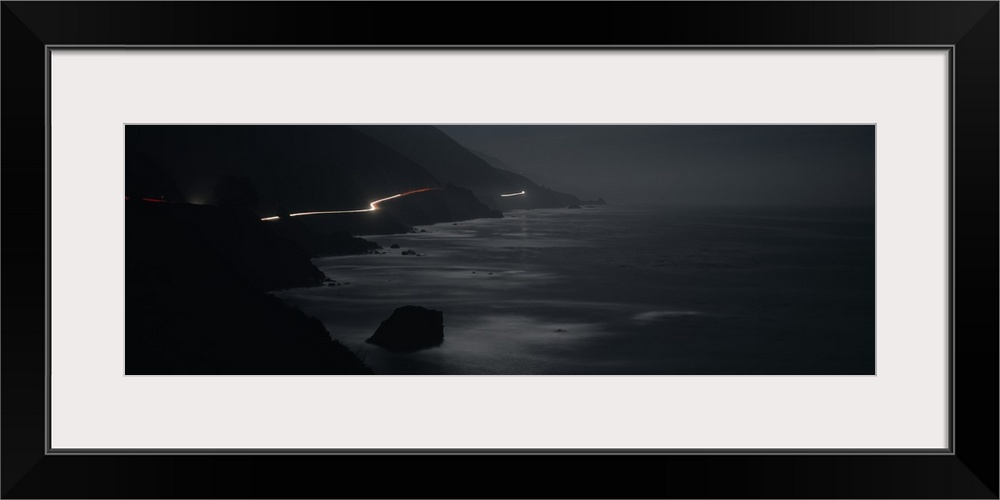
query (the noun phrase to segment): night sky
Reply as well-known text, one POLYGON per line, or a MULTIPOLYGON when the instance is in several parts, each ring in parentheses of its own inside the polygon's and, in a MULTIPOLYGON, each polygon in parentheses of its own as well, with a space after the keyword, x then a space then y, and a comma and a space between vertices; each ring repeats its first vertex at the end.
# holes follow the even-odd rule
POLYGON ((510 168, 547 187, 589 199, 601 197, 612 203, 650 203, 724 205, 842 206, 870 207, 875 205, 875 125, 450 125, 437 127, 466 147, 500 160, 510 168))

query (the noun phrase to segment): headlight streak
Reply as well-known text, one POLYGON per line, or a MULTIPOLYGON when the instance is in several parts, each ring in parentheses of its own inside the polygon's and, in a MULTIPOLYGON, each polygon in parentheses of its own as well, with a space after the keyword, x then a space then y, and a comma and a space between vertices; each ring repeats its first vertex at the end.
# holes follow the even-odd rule
MULTIPOLYGON (((434 190, 439 190, 442 188, 422 188, 397 194, 376 200, 369 203, 369 208, 365 209, 343 210, 324 211, 302 212, 289 214, 289 217, 295 217, 312 215, 331 214, 342 214, 355 213, 372 212, 377 210, 380 203, 405 196, 422 192, 434 190)), ((260 221, 271 221, 280 219, 280 216, 263 217, 260 221)))

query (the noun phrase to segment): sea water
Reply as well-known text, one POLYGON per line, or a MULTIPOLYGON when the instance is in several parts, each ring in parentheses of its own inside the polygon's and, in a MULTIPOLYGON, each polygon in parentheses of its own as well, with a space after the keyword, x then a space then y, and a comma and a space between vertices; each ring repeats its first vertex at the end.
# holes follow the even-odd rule
POLYGON ((365 237, 384 246, 387 253, 314 259, 314 263, 339 285, 287 290, 275 295, 322 321, 333 337, 359 353, 377 374, 569 374, 573 375, 644 374, 875 374, 875 223, 873 210, 843 209, 641 207, 597 206, 581 208, 514 211, 499 219, 483 219, 418 227, 418 233, 365 237), (364 342, 395 309, 408 304, 443 311, 445 340, 441 346, 412 353, 393 353, 364 342), (402 255, 403 250, 414 250, 419 255, 402 255))

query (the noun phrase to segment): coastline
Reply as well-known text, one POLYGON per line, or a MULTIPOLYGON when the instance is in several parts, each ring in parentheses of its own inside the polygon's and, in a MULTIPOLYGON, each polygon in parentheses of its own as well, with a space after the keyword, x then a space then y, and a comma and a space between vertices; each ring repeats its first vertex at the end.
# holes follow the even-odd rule
POLYGON ((428 232, 367 236, 387 249, 393 242, 401 246, 383 255, 332 257, 312 261, 327 274, 352 285, 327 289, 302 289, 283 292, 280 297, 324 322, 333 337, 352 347, 362 347, 377 374, 565 374, 824 373, 838 370, 864 374, 870 368, 864 357, 851 360, 844 345, 863 352, 875 334, 864 328, 851 334, 850 316, 842 316, 826 302, 840 303, 862 319, 873 313, 874 297, 863 293, 868 273, 863 266, 868 244, 864 231, 857 235, 836 224, 813 220, 803 228, 800 213, 787 217, 765 215, 759 220, 741 212, 719 220, 715 213, 671 218, 661 227, 648 227, 645 236, 636 231, 649 210, 618 206, 589 209, 538 209, 506 213, 504 219, 480 219, 418 227, 428 232), (414 305, 444 310, 445 338, 443 347, 397 357, 360 344, 395 307, 414 305), (825 250, 833 236, 858 249, 843 257, 825 250), (791 258, 783 249, 801 247, 804 257, 791 258), (810 328, 809 316, 823 317, 825 324, 810 328), (419 255, 401 255, 410 248, 419 255))

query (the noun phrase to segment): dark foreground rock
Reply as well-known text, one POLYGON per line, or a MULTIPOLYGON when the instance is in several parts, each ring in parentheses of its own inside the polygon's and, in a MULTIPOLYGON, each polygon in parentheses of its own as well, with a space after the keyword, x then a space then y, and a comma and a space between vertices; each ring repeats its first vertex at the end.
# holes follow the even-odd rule
POLYGON ((374 253, 381 249, 377 243, 353 236, 348 231, 332 229, 326 225, 322 224, 323 220, 310 220, 306 218, 287 218, 266 223, 266 227, 276 234, 295 243, 300 247, 311 257, 320 257, 344 255, 357 255, 374 253))
POLYGON ((321 285, 325 275, 310 262, 310 256, 294 240, 274 231, 275 225, 261 222, 258 216, 246 209, 177 203, 152 203, 133 199, 126 202, 126 240, 127 260, 169 270, 172 281, 180 286, 190 285, 196 262, 201 262, 210 257, 222 260, 221 268, 198 272, 195 279, 223 281, 219 273, 233 273, 256 289, 263 292, 291 288, 321 285), (178 246, 175 254, 167 250, 178 246))
POLYGON ((217 375, 371 374, 370 368, 347 347, 333 339, 322 323, 261 290, 323 283, 324 278, 302 251, 279 250, 280 238, 268 234, 270 226, 241 212, 218 207, 203 207, 164 203, 125 202, 125 374, 131 375, 217 375))
POLYGON ((439 346, 443 341, 443 315, 441 311, 427 309, 419 306, 403 306, 395 310, 390 317, 382 322, 376 331, 366 342, 391 351, 408 352, 439 346))

